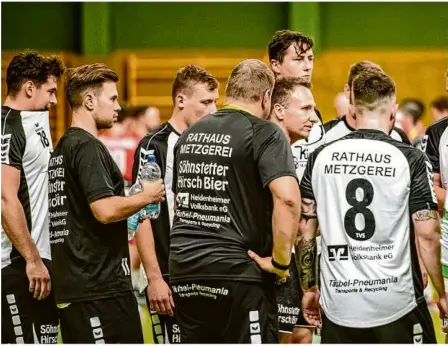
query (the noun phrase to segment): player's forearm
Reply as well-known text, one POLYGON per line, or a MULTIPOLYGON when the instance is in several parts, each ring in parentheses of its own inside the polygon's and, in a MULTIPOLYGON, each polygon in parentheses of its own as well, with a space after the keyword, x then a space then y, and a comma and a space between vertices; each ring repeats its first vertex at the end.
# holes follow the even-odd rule
POLYGON ((22 207, 18 199, 13 199, 6 201, 2 199, 1 219, 2 225, 8 237, 13 245, 23 257, 27 263, 41 260, 36 246, 31 237, 26 221, 25 215, 22 207))
POLYGON ((139 224, 135 238, 136 236, 136 242, 139 254, 146 274, 147 278, 149 282, 162 278, 162 274, 159 266, 156 254, 154 238, 152 229, 149 220, 146 220, 139 224))
POLYGON ((317 285, 317 270, 316 266, 317 256, 317 246, 316 242, 317 222, 316 204, 314 200, 304 198, 302 201, 302 217, 300 223, 300 238, 295 247, 297 259, 297 269, 298 267, 300 285, 304 291, 311 289, 317 285))
POLYGON ((274 202, 274 205, 272 221, 273 225, 273 249, 272 258, 278 263, 282 265, 286 265, 290 263, 291 259, 291 250, 294 244, 294 242, 297 236, 297 232, 299 224, 300 212, 300 202, 290 201, 287 202, 279 200, 274 202))
POLYGON ((418 245, 420 248, 420 256, 431 279, 434 287, 439 295, 444 295, 445 291, 442 273, 441 259, 440 234, 440 225, 437 211, 431 210, 423 210, 415 213, 413 216, 414 227, 418 238, 418 245))
POLYGON ((439 209, 441 209, 443 208, 446 196, 446 189, 443 188, 437 185, 434 185, 436 195, 439 209))
POLYGON ((107 224, 120 221, 125 219, 131 216, 136 213, 141 209, 148 204, 146 199, 144 198, 142 194, 136 194, 128 197, 116 196, 107 197, 96 201, 90 204, 93 213, 96 219, 102 223, 107 224))

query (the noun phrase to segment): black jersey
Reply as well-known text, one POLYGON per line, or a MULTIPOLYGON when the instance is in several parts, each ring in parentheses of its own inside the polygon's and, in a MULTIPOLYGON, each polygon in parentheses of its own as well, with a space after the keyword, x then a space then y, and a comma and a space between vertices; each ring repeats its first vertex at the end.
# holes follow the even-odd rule
POLYGON ((272 252, 272 197, 267 184, 275 179, 284 176, 296 177, 292 155, 287 138, 278 126, 272 123, 258 118, 246 112, 232 109, 223 109, 198 121, 182 134, 175 148, 175 160, 173 180, 173 189, 176 196, 176 213, 171 234, 170 261, 170 282, 201 279, 229 279, 239 281, 263 281, 262 271, 247 254, 249 248, 261 256, 269 256, 272 252))
POLYGON ((390 323, 412 311, 424 299, 422 282, 415 243, 415 238, 411 216, 414 212, 425 209, 437 210, 437 202, 432 181, 432 169, 427 157, 420 150, 394 140, 383 132, 374 130, 357 130, 340 139, 320 147, 310 157, 301 185, 302 198, 309 198, 316 201, 318 219, 321 231, 322 253, 320 265, 321 305, 326 316, 337 325, 361 328, 373 327, 390 323))
MULTIPOLYGON (((53 148, 49 124, 49 115, 47 111, 20 111, 2 106, 1 125, 1 164, 11 166, 20 170, 20 184, 18 192, 18 198, 23 208, 29 232, 41 258, 51 259, 49 239, 48 214, 48 162, 53 148)), ((22 257, 8 237, 2 225, 1 230, 2 262, 2 268, 12 263, 15 259, 24 261, 22 257)))
POLYGON ((62 303, 91 300, 117 296, 132 290, 129 263, 129 255, 126 220, 108 224, 103 224, 94 217, 89 204, 102 198, 114 196, 124 196, 124 186, 122 174, 104 144, 88 132, 80 128, 72 127, 67 130, 53 151, 49 165, 49 198, 51 251, 53 260, 53 274, 52 285, 57 303, 62 303))
POLYGON ((155 130, 146 135, 140 142, 135 153, 132 176, 132 181, 135 182, 139 176, 141 167, 146 163, 148 154, 154 154, 157 163, 160 167, 165 186, 166 198, 160 205, 160 216, 156 219, 150 220, 154 238, 156 254, 160 269, 163 276, 168 276, 168 264, 170 241, 170 232, 174 216, 174 194, 172 190, 173 174, 174 147, 178 139, 180 134, 176 132, 170 123, 164 123, 155 130))
POLYGON ((448 189, 448 117, 446 117, 429 126, 422 141, 422 150, 425 151, 432 164, 434 172, 439 173, 441 177, 442 186, 446 189, 448 189))

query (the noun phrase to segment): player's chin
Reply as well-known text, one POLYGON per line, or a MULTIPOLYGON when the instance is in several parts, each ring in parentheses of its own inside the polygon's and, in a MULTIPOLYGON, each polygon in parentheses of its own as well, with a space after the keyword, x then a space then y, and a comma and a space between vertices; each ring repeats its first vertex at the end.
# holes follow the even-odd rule
POLYGON ((311 127, 306 127, 302 129, 299 134, 300 134, 300 136, 304 139, 308 139, 309 136, 311 131, 311 127))

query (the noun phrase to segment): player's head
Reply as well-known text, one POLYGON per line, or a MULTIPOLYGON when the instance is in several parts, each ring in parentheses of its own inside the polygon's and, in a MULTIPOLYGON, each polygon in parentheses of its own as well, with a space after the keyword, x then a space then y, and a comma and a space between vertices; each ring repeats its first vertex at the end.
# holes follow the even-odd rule
POLYGON ((381 122, 389 133, 393 126, 397 110, 396 97, 396 89, 394 81, 382 71, 368 70, 355 77, 352 83, 351 92, 351 99, 353 102, 354 109, 357 120, 362 118, 381 122))
POLYGON ((422 117, 425 110, 425 105, 420 100, 413 98, 404 98, 399 105, 397 116, 397 124, 408 136, 415 137, 410 134, 416 126, 419 121, 422 117))
POLYGON ((217 79, 200 66, 192 65, 187 65, 179 70, 173 84, 172 93, 172 97, 175 110, 181 112, 184 116, 185 121, 188 127, 204 116, 216 112, 216 103, 219 97, 218 89, 219 85, 217 79))
POLYGON ((315 111, 315 103, 313 95, 311 91, 311 84, 302 78, 290 77, 284 77, 276 80, 271 100, 272 104, 270 119, 279 124, 284 128, 292 143, 300 139, 307 139, 314 123, 319 120, 315 111))
POLYGON ((148 106, 150 107, 147 107, 142 117, 143 123, 145 127, 148 131, 152 131, 158 127, 161 123, 160 115, 160 111, 157 107, 153 106, 148 106))
POLYGON ((104 129, 111 128, 118 117, 118 113, 121 109, 118 100, 118 93, 116 85, 119 79, 117 74, 104 64, 96 63, 97 64, 85 65, 75 68, 69 69, 67 79, 65 86, 65 91, 67 100, 74 112, 81 110, 91 115, 95 122, 98 129, 104 129))
POLYGON ((56 92, 58 82, 64 72, 65 68, 61 58, 54 56, 44 56, 32 51, 27 51, 13 57, 7 68, 6 76, 7 88, 7 97, 21 104, 25 110, 47 110, 52 106, 57 104, 56 92))
POLYGON ((226 89, 226 103, 234 103, 247 105, 251 105, 258 113, 254 115, 267 119, 269 117, 271 106, 271 98, 275 80, 274 74, 264 62, 254 59, 249 59, 241 62, 234 68, 227 82, 226 89))
POLYGON ((430 104, 430 108, 432 119, 433 121, 437 121, 445 117, 448 117, 448 96, 440 96, 432 101, 430 104))
POLYGON ((269 59, 272 69, 277 77, 299 77, 303 78, 309 82, 311 81, 314 63, 313 44, 314 44, 313 39, 297 31, 285 30, 278 30, 272 37, 268 47, 269 59))
POLYGON ((334 101, 334 108, 338 117, 342 117, 347 115, 349 111, 350 103, 349 98, 344 92, 340 92, 335 96, 334 101))
POLYGON ((370 61, 364 60, 351 65, 348 75, 348 80, 344 87, 344 92, 346 96, 349 100, 349 105, 348 111, 350 116, 354 117, 354 110, 350 105, 354 105, 351 99, 351 92, 353 81, 356 77, 362 73, 370 72, 383 72, 382 68, 378 65, 370 61))

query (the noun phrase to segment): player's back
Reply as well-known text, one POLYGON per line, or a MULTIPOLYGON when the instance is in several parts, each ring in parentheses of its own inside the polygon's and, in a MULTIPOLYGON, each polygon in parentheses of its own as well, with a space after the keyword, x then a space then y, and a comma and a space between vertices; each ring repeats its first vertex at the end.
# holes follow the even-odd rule
POLYGON ((271 228, 272 200, 267 184, 274 179, 284 175, 295 176, 292 157, 287 139, 277 125, 258 118, 246 112, 230 109, 224 109, 206 117, 197 122, 181 135, 175 148, 175 164, 177 168, 173 180, 173 190, 177 195, 176 214, 171 232, 170 269, 171 280, 209 278, 227 279, 249 281, 262 281, 262 270, 246 255, 249 248, 261 256, 268 256, 272 250, 272 232, 271 228))
MULTIPOLYGON (((312 156, 310 166, 313 171, 305 173, 304 185, 311 184, 316 204, 322 239, 321 282, 321 304, 326 315, 337 324, 345 326, 370 327, 389 323, 410 312, 423 297, 423 291, 415 246, 411 214, 416 211, 428 208, 425 202, 436 200, 433 192, 430 167, 423 153, 415 148, 394 140, 382 132, 374 130, 359 130, 320 148, 312 156)), ((302 189, 304 199, 307 189, 302 189)))

